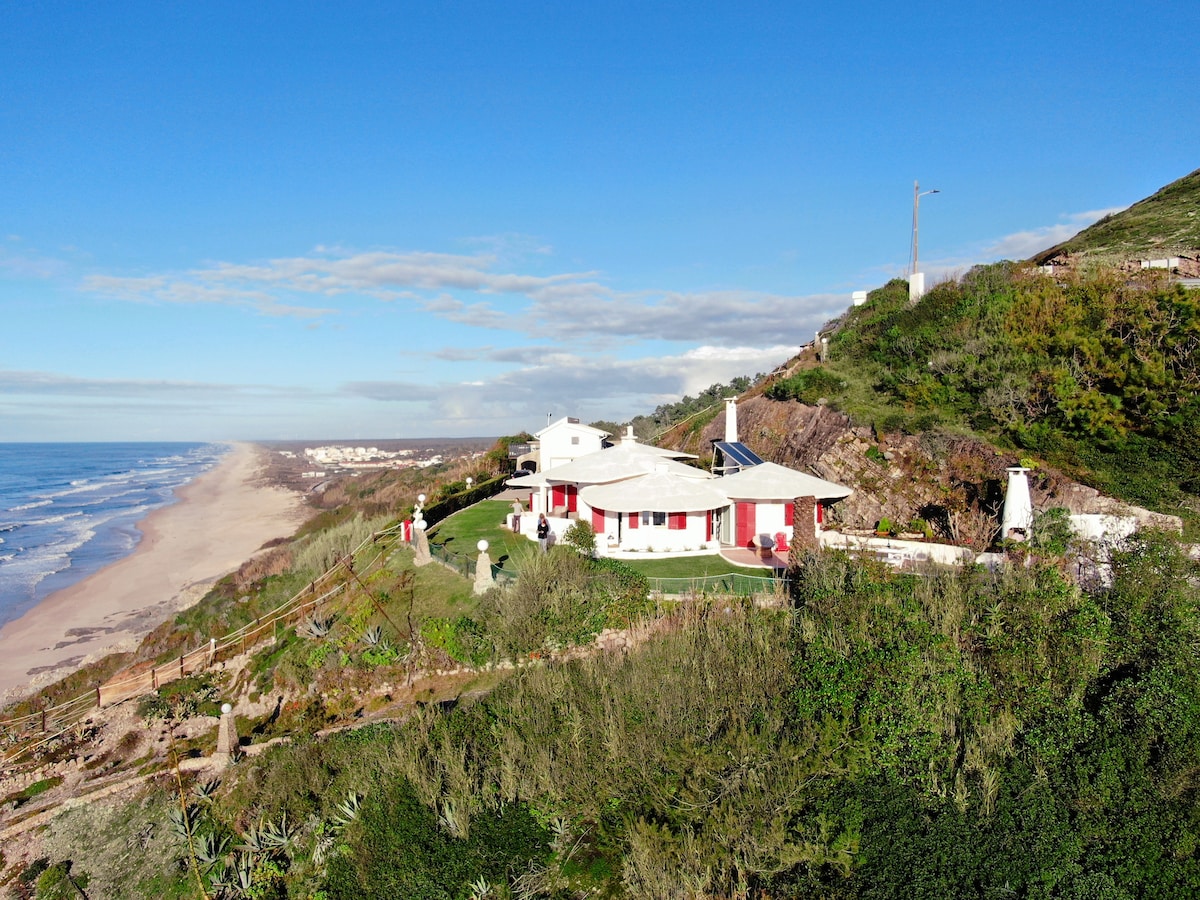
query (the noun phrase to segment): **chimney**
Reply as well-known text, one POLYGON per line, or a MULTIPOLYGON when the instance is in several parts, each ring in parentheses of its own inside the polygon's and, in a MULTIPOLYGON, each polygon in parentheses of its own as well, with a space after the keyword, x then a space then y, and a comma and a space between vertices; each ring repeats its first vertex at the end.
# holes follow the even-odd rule
POLYGON ((627 426, 627 430, 625 434, 621 436, 621 442, 624 444, 630 444, 637 443, 637 441, 632 424, 627 426))
POLYGON ((735 397, 725 398, 726 410, 725 442, 734 443, 738 442, 738 432, 736 406, 737 400, 735 397))
POLYGON ((1007 469, 1008 481, 1003 508, 1001 534, 1002 539, 1015 538, 1019 540, 1027 539, 1032 525, 1033 515, 1031 496, 1027 476, 1029 469, 1016 466, 1007 469), (1019 532, 1015 535, 1011 533, 1015 530, 1019 532))

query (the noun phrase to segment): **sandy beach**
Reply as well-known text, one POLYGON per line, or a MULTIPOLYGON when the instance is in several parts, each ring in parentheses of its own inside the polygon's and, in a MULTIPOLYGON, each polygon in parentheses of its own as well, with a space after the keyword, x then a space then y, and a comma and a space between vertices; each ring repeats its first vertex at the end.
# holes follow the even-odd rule
POLYGON ((18 697, 30 689, 50 682, 107 653, 134 649, 146 634, 177 611, 200 600, 214 582, 240 566, 271 539, 290 536, 307 515, 299 494, 263 483, 261 448, 237 443, 215 468, 179 490, 176 502, 149 514, 138 526, 143 536, 134 553, 72 586, 51 595, 19 619, 0 627, 0 699, 18 697))

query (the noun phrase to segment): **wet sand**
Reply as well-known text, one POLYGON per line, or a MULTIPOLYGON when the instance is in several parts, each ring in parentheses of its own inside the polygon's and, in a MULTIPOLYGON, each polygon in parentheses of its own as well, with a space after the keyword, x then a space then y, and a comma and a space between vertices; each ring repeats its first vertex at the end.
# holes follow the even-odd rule
POLYGON ((22 617, 0 627, 0 700, 18 697, 108 653, 131 650, 152 630, 179 610, 197 602, 218 579, 235 570, 271 539, 291 536, 308 514, 299 494, 263 482, 262 448, 237 443, 218 466, 177 491, 178 502, 150 513, 138 526, 143 536, 133 553, 74 585, 50 595, 22 617))

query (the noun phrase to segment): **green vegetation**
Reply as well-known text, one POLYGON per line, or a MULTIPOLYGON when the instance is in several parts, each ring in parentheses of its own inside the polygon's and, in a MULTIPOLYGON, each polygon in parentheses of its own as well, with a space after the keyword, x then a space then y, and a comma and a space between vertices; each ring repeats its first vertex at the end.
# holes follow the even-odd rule
POLYGON ((807 399, 818 393, 860 423, 872 424, 881 432, 971 431, 1003 446, 1036 456, 1112 495, 1162 511, 1182 515, 1195 527, 1200 512, 1200 294, 1157 278, 1098 271, 1058 280, 1010 262, 976 268, 961 279, 936 286, 916 305, 909 304, 906 283, 897 280, 870 294, 870 303, 849 311, 832 339, 828 362, 819 370, 805 370, 768 388, 768 396, 807 399))
POLYGON ((32 783, 23 789, 8 795, 0 802, 0 806, 12 803, 16 808, 21 806, 30 800, 61 784, 64 780, 62 776, 53 776, 53 777, 40 780, 32 783))
POLYGON ((654 559, 632 559, 625 561, 629 567, 649 578, 699 578, 729 574, 734 574, 758 577, 771 577, 771 569, 743 567, 732 565, 715 553, 700 556, 654 559))
MULTIPOLYGON (((659 405, 652 414, 635 416, 630 421, 638 440, 650 441, 670 428, 687 420, 689 433, 701 428, 722 412, 722 400, 728 397, 743 394, 765 377, 760 373, 752 378, 743 376, 732 379, 729 384, 715 383, 694 397, 686 394, 680 401, 659 405)), ((598 427, 605 427, 613 423, 601 423, 598 427)))
MULTIPOLYGON (((1111 586, 1083 591, 1048 553, 997 574, 970 568, 918 578, 834 554, 808 557, 797 571, 790 610, 765 610, 726 601, 682 607, 659 637, 631 651, 524 669, 484 697, 449 708, 424 707, 400 725, 379 725, 280 747, 239 765, 196 818, 197 833, 249 844, 249 830, 287 844, 258 869, 264 896, 383 896, 678 897, 682 885, 696 898, 1089 897, 1193 896, 1200 888, 1200 820, 1195 773, 1200 770, 1200 675, 1192 654, 1200 635, 1199 568, 1170 537, 1146 533, 1115 554, 1111 586)), ((588 560, 560 549, 533 563, 530 590, 553 591, 588 560)), ((566 625, 565 594, 540 600, 566 625)), ((593 602, 575 586, 576 606, 593 602)))
POLYGON ((511 502, 496 500, 483 500, 444 519, 429 531, 430 540, 444 545, 448 550, 474 556, 479 539, 486 539, 489 543, 489 555, 494 560, 520 552, 528 548, 530 541, 520 534, 510 530, 505 524, 512 509, 511 502))

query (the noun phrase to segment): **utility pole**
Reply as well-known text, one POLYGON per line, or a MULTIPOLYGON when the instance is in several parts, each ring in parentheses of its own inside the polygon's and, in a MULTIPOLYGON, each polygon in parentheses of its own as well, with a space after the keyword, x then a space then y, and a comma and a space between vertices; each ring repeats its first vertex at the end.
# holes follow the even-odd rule
POLYGON ((924 195, 939 193, 939 189, 933 189, 923 192, 919 191, 919 183, 914 181, 913 219, 912 230, 912 257, 910 273, 910 302, 916 302, 924 292, 924 275, 919 270, 919 198, 924 195))

